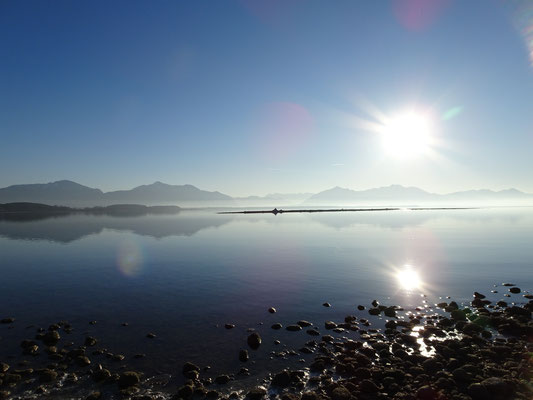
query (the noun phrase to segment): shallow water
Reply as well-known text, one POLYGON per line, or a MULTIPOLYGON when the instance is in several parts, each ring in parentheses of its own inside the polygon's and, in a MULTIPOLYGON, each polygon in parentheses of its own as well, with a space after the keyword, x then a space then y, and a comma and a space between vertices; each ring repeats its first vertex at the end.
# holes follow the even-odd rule
MULTIPOLYGON (((237 378, 243 382, 259 379, 287 364, 286 360, 270 359, 270 351, 299 347, 311 337, 302 332, 273 331, 269 326, 276 321, 288 325, 304 318, 321 326, 325 320, 342 320, 346 314, 368 317, 367 312, 355 309, 358 304, 369 305, 371 300, 411 307, 437 302, 440 297, 449 296, 459 302, 469 302, 475 289, 489 295, 491 299, 502 299, 507 289, 498 285, 509 280, 527 290, 533 289, 533 208, 496 208, 492 209, 369 212, 324 214, 242 215, 219 215, 214 211, 184 211, 179 214, 129 217, 74 215, 38 219, 0 220, 0 318, 15 316, 12 330, 0 325, 0 360, 20 356, 20 337, 35 335, 28 325, 45 326, 66 319, 74 326, 73 340, 92 334, 100 340, 100 345, 125 355, 127 365, 154 374, 171 374, 178 379, 184 361, 213 366, 209 374, 213 376, 220 372, 238 372, 241 365, 237 358, 239 349, 246 348, 247 328, 254 328, 262 334, 264 343, 257 352, 251 351, 250 378, 237 378), (147 357, 140 360, 131 359, 135 353, 146 353, 147 357), (224 323, 235 323, 236 329, 225 330, 224 323), (156 332, 157 338, 152 340, 145 337, 148 332, 156 332), (266 312, 272 305, 279 311, 274 314, 266 312), (323 302, 331 302, 332 308, 322 307, 323 302), (281 340, 282 345, 273 345, 275 339, 281 340), (408 264, 410 272, 402 274, 408 264)), ((292 364, 312 356, 289 356, 292 364)))

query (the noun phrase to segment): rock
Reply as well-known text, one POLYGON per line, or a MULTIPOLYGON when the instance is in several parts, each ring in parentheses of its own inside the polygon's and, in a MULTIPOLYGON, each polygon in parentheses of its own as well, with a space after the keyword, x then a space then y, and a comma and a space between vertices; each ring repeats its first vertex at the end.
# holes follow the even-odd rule
POLYGON ((182 373, 185 374, 191 371, 195 371, 199 373, 200 371, 200 367, 192 363, 188 362, 186 362, 183 367, 182 369, 182 373))
POLYGON ((319 336, 320 334, 320 332, 316 329, 309 329, 305 332, 308 334, 312 336, 319 336))
POLYGON ((42 341, 47 345, 52 346, 50 345, 55 345, 60 340, 60 336, 56 329, 45 333, 43 337, 42 336, 42 341))
POLYGON ((285 370, 282 371, 278 373, 272 378, 271 385, 274 386, 282 388, 289 386, 291 379, 291 377, 289 371, 285 370))
POLYGON ((396 309, 393 307, 389 307, 384 310, 385 317, 386 316, 392 318, 392 317, 396 317, 396 309))
POLYGON ((89 336, 85 338, 85 346, 92 346, 96 345, 97 341, 97 339, 93 337, 89 336))
POLYGON ((371 315, 379 315, 381 311, 380 310, 379 308, 372 308, 368 310, 368 313, 371 315))
POLYGON ((147 333, 146 337, 152 339, 153 339, 157 337, 155 333, 149 332, 151 333, 147 333))
POLYGON ((58 374, 58 373, 52 370, 47 368, 40 371, 39 372, 39 380, 42 382, 51 382, 55 380, 57 378, 58 374))
POLYGON ((308 327, 312 325, 313 324, 308 321, 304 320, 301 320, 297 322, 298 325, 302 327, 308 327))
POLYGON ((121 354, 114 354, 112 357, 113 360, 116 361, 123 361, 125 358, 125 356, 121 354))
POLYGON ((254 332, 248 336, 247 341, 247 342, 251 349, 257 350, 261 344, 262 341, 260 335, 256 332, 254 332))
POLYGON ((248 351, 244 349, 239 351, 239 361, 244 362, 248 361, 249 357, 248 351))
POLYGON ((357 309, 361 311, 365 310, 365 306, 361 305, 359 305, 358 304, 357 309))
POLYGON ((229 376, 224 374, 222 375, 220 375, 215 378, 215 383, 220 384, 218 385, 226 384, 231 380, 229 376))
POLYGON ((271 328, 275 330, 278 330, 282 328, 282 324, 280 323, 276 323, 272 325, 271 328))
POLYGON ((466 321, 466 315, 464 311, 457 309, 453 309, 455 310, 451 311, 451 318, 457 321, 466 321))
POLYGON ((103 381, 108 379, 112 376, 109 370, 104 368, 100 365, 98 365, 98 367, 93 370, 92 374, 92 378, 97 382, 103 381))
POLYGON ((100 399, 101 395, 102 394, 98 391, 93 391, 95 392, 91 392, 86 398, 86 400, 96 400, 100 399))
POLYGON ((506 399, 513 398, 514 391, 512 386, 502 379, 498 377, 491 377, 482 381, 481 384, 491 394, 492 398, 497 399, 506 399))
POLYGON ((0 320, 0 323, 5 324, 10 324, 14 322, 15 320, 15 318, 11 317, 7 317, 9 318, 4 318, 0 320))
POLYGON ((91 364, 91 362, 89 358, 85 356, 81 356, 76 357, 76 362, 81 366, 87 366, 91 364))
POLYGON ((437 391, 430 386, 426 385, 418 389, 417 394, 416 392, 417 399, 422 400, 434 400, 439 398, 440 397, 437 391))
POLYGON ((470 385, 469 385, 467 390, 469 395, 471 396, 473 400, 484 400, 490 398, 490 394, 486 388, 480 383, 474 383, 470 385))
POLYGON ((325 328, 329 330, 334 329, 338 326, 337 325, 335 322, 331 321, 326 321, 325 324, 325 328))
POLYGON ((322 306, 327 307, 331 307, 331 304, 327 302, 326 302, 322 304, 324 305, 322 306))
POLYGON ((220 396, 219 392, 215 390, 209 390, 206 394, 206 398, 210 400, 215 400, 219 398, 220 396))
POLYGON ((126 372, 121 373, 117 383, 120 389, 125 389, 138 384, 139 382, 140 384, 140 377, 141 377, 139 373, 134 371, 126 371, 126 372))
POLYGON ((379 391, 379 387, 372 381, 368 379, 363 379, 359 384, 359 390, 364 393, 375 393, 379 391))
POLYGON ((333 390, 331 394, 331 399, 334 400, 349 400, 351 396, 350 392, 344 387, 343 386, 339 386, 333 390))
POLYGON ((290 325, 286 327, 286 330, 291 331, 298 331, 302 330, 302 327, 299 325, 290 325))
POLYGON ((272 342, 276 345, 279 345, 281 343, 280 340, 274 340, 274 342, 272 342))
POLYGON ((230 329, 236 328, 235 327, 235 325, 233 324, 226 323, 224 326, 225 328, 229 330, 230 329))
POLYGON ((512 294, 517 294, 521 292, 521 289, 517 287, 511 287, 509 290, 509 292, 514 293, 512 294))
POLYGON ((274 312, 275 314, 277 310, 273 307, 270 307, 268 310, 268 312, 273 314, 274 312))
POLYGON ((247 398, 251 400, 258 400, 262 399, 267 395, 267 391, 265 388, 261 387, 257 387, 253 388, 247 393, 246 398, 247 398))
POLYGON ((302 393, 301 400, 321 400, 321 398, 318 394, 314 392, 309 391, 307 392, 302 393))
POLYGON ((4 373, 8 371, 10 367, 8 364, 2 362, 1 364, 0 362, 0 373, 4 373))
POLYGON ((178 397, 184 399, 188 399, 193 395, 194 389, 192 386, 188 385, 184 385, 179 388, 177 392, 178 397))

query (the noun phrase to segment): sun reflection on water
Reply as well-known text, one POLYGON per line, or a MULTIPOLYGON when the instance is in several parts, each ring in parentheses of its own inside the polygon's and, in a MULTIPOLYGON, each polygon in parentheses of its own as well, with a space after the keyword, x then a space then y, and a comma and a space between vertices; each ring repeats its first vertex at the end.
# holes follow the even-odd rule
POLYGON ((407 291, 411 291, 416 289, 420 289, 422 282, 419 274, 413 267, 409 265, 405 265, 401 270, 397 271, 396 277, 401 287, 407 291))

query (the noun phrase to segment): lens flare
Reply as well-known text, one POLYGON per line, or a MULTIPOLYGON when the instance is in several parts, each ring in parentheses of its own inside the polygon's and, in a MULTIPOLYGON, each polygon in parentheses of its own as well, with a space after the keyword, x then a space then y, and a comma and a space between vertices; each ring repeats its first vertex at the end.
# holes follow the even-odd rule
POLYGON ((132 241, 126 241, 119 244, 117 251, 117 266, 120 272, 126 276, 131 277, 138 276, 142 271, 143 264, 143 260, 141 250, 138 244, 132 241))
POLYGON ((510 0, 508 3, 510 4, 513 10, 513 21, 516 28, 522 36, 529 55, 530 63, 533 67, 533 3, 529 0, 510 0))

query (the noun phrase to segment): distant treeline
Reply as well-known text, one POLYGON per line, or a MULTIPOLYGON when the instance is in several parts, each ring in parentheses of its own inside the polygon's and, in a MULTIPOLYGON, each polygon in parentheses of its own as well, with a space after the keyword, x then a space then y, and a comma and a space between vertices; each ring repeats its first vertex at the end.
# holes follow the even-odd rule
POLYGON ((55 206, 37 203, 25 202, 10 203, 0 204, 0 213, 31 213, 36 214, 40 213, 47 214, 71 214, 75 213, 92 214, 121 215, 133 215, 156 214, 174 214, 180 212, 180 207, 176 206, 148 206, 136 204, 120 204, 98 207, 78 208, 74 208, 62 206, 55 206))

